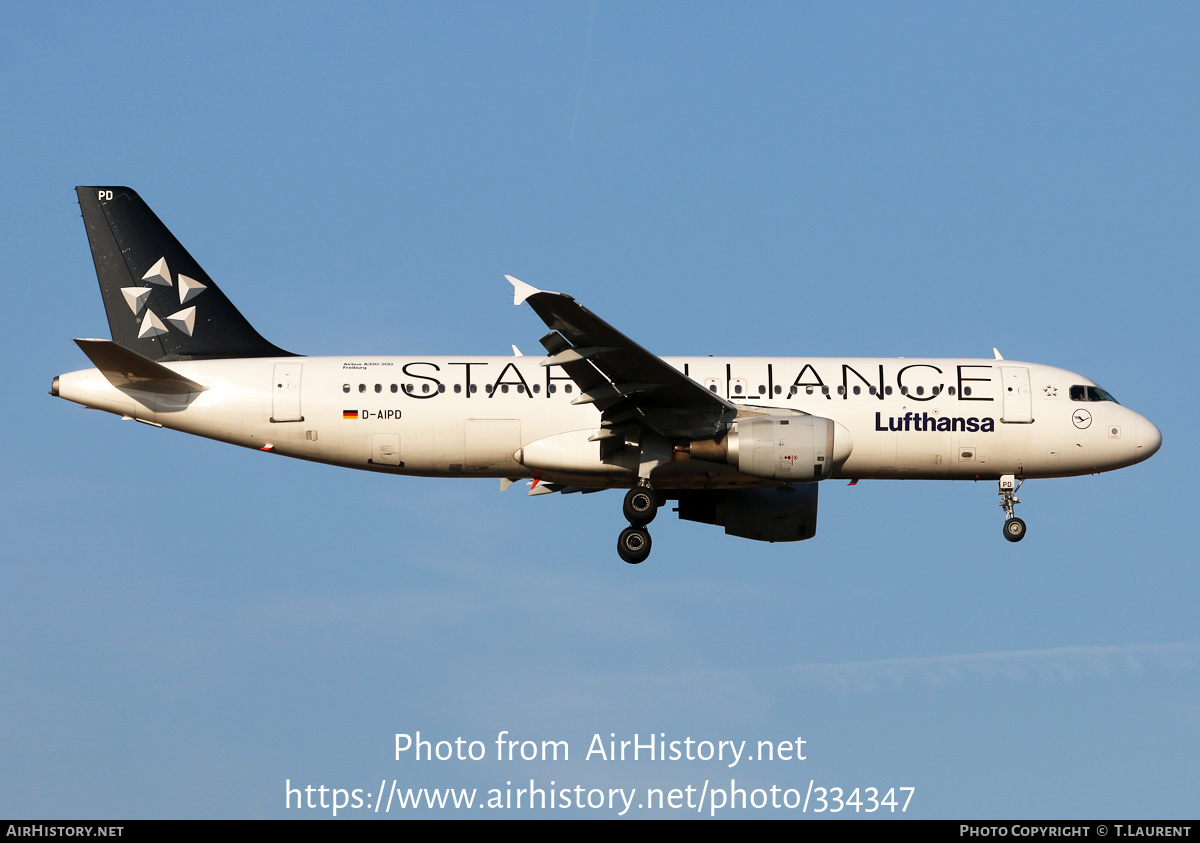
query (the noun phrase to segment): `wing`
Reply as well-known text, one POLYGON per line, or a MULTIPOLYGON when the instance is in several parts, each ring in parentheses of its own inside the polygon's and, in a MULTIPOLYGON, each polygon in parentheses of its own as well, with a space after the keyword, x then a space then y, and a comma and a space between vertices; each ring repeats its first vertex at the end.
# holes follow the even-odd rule
POLYGON ((661 462, 668 460, 671 440, 709 439, 721 436, 738 414, 738 407, 695 381, 651 353, 576 302, 571 296, 537 289, 510 276, 504 276, 514 286, 514 305, 527 302, 552 331, 540 340, 549 356, 541 366, 561 366, 582 392, 572 403, 594 403, 602 414, 602 427, 591 439, 601 441, 602 459, 627 445, 640 445, 647 459, 651 450, 660 450, 664 439, 669 451, 661 462), (649 447, 646 433, 656 434, 658 449, 649 447))

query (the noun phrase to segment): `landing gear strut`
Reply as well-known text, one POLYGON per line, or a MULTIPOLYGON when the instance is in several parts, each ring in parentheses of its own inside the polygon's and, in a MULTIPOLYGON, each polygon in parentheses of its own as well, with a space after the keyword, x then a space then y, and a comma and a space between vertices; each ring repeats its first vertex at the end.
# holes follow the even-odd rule
POLYGON ((1024 478, 1018 479, 1013 475, 1003 475, 999 482, 999 494, 1002 498, 1000 505, 1005 511, 1006 519, 1003 528, 1004 537, 1011 542, 1017 542, 1024 538, 1026 531, 1025 522, 1014 515, 1014 508, 1020 501, 1016 493, 1024 482, 1024 478))
POLYGON ((649 484, 644 482, 628 491, 624 499, 623 514, 631 525, 622 531, 618 540, 618 553, 622 560, 630 564, 639 564, 648 557, 651 549, 651 537, 645 526, 653 520, 657 513, 659 505, 657 496, 649 484))

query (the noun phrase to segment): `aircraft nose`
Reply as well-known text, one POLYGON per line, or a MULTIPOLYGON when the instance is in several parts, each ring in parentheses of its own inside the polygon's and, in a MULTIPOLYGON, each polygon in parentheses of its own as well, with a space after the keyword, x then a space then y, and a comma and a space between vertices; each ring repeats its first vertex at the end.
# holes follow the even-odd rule
POLYGON ((1145 460, 1158 451, 1162 443, 1161 433, 1155 425, 1143 417, 1139 417, 1137 424, 1136 446, 1135 455, 1138 460, 1145 460))

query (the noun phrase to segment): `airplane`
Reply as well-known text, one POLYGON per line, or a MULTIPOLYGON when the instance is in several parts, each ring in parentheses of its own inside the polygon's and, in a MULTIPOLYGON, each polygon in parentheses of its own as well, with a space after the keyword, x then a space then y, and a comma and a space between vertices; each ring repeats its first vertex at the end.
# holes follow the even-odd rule
POLYGON ((127 187, 76 187, 112 338, 74 340, 95 367, 54 377, 50 394, 132 420, 286 456, 375 472, 430 477, 500 478, 501 489, 527 478, 531 495, 625 489, 618 555, 632 565, 646 560, 652 548, 648 525, 667 501, 676 501, 678 518, 723 527, 728 535, 766 542, 801 541, 815 536, 819 484, 832 479, 996 480, 1004 514, 1003 537, 1014 543, 1026 536, 1026 525, 1013 511, 1024 480, 1098 473, 1142 462, 1161 448, 1160 430, 1089 379, 1061 368, 994 357, 974 359, 657 357, 564 293, 540 290, 509 275, 516 305, 528 304, 549 330, 541 339, 544 356, 444 356, 300 356, 276 347, 256 331, 135 191, 127 187))

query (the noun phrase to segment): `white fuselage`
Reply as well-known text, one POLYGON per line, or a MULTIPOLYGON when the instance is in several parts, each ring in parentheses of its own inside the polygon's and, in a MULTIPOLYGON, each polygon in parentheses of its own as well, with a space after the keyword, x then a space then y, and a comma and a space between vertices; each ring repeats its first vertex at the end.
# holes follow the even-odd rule
MULTIPOLYGON (((201 394, 166 396, 113 387, 96 368, 60 375, 57 394, 68 400, 180 431, 295 457, 366 470, 443 477, 527 477, 586 486, 632 486, 637 472, 601 464, 599 444, 587 440, 600 426, 600 414, 592 404, 572 404, 580 392, 558 366, 543 367, 539 357, 292 357, 173 362, 165 365, 208 388, 201 394), (547 463, 542 444, 552 436, 555 456, 547 463)), ((1087 474, 1127 466, 1151 456, 1162 441, 1158 429, 1144 417, 1110 400, 1072 400, 1071 387, 1095 386, 1091 380, 1058 368, 1014 361, 984 359, 692 358, 665 358, 669 364, 738 405, 795 410, 837 421, 850 435, 851 452, 833 475, 848 478, 993 479, 1009 473, 1028 478, 1087 474)), ((770 483, 681 453, 653 473, 657 489, 717 488, 770 483)))

